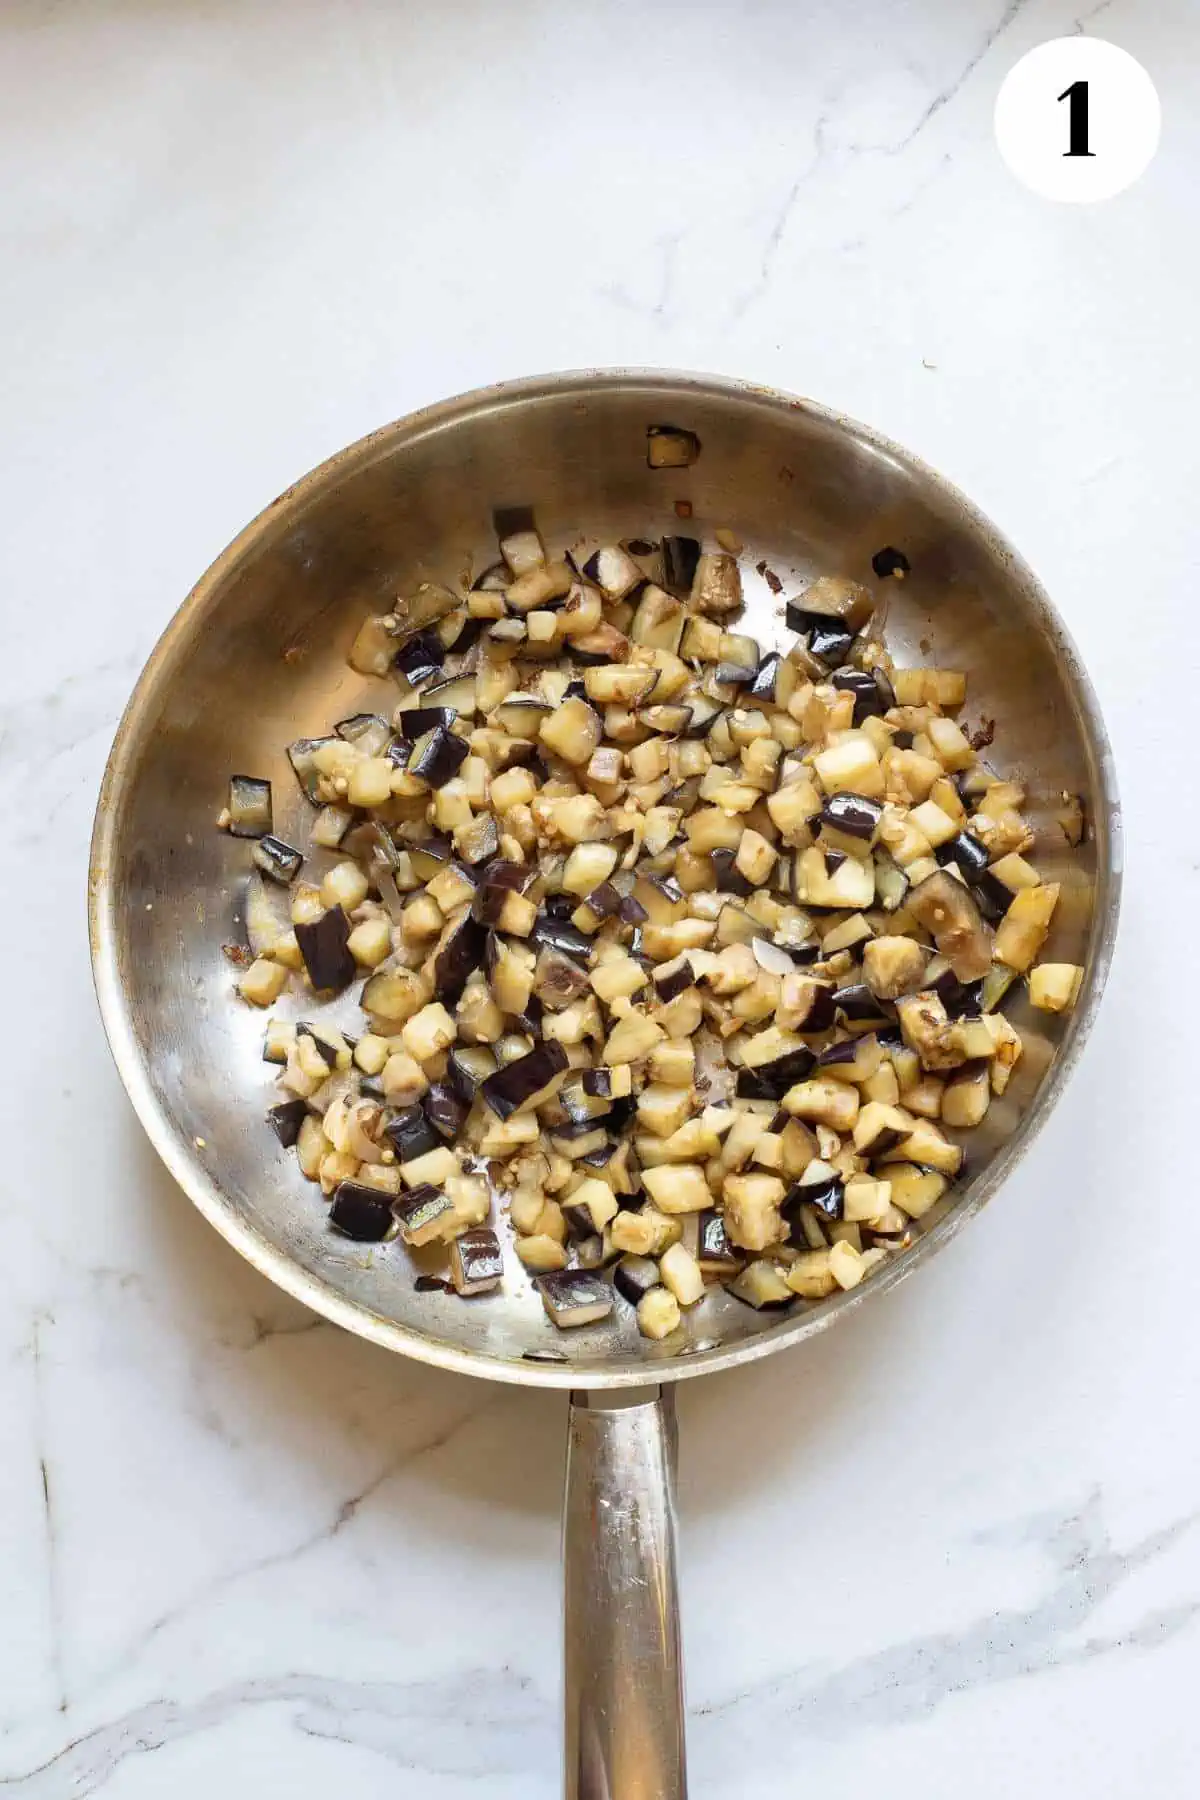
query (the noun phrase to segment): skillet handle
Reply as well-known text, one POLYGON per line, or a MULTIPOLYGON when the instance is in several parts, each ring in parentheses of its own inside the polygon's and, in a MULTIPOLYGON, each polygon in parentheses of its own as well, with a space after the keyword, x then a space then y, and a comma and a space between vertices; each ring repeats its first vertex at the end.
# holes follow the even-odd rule
POLYGON ((565 1800, 686 1800, 683 1679, 677 1588, 675 1486, 677 1435, 672 1389, 651 1388, 619 1392, 575 1393, 571 1395, 564 1523, 565 1593, 565 1800))

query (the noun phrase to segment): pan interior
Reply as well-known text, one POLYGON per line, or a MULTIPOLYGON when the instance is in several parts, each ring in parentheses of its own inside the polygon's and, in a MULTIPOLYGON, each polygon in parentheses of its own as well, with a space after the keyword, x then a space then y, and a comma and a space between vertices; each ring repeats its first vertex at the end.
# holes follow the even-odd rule
MULTIPOLYGON (((984 1201, 1046 1105, 1097 1000, 1115 913, 1114 798, 1101 728, 1073 652, 1029 572, 957 493, 897 448, 817 407, 748 388, 682 377, 615 373, 532 381, 460 400, 381 431, 327 464, 267 509, 203 579, 162 640, 124 719, 98 810, 92 881, 93 943, 101 1002, 122 1075, 158 1148, 201 1209, 266 1273, 345 1325, 428 1359, 510 1379, 602 1384, 693 1373, 813 1331, 926 1255, 984 1201), (1027 1048, 1018 1076, 972 1141, 969 1181, 924 1226, 923 1242, 856 1293, 779 1314, 757 1313, 718 1290, 688 1316, 682 1358, 642 1339, 622 1302, 608 1324, 565 1335, 551 1325, 514 1256, 502 1293, 472 1302, 414 1290, 414 1266, 400 1245, 358 1247, 327 1228, 324 1203, 264 1125, 275 1073, 261 1058, 264 1016, 231 997, 236 973, 222 947, 239 940, 249 845, 213 829, 231 771, 271 778, 277 833, 306 850, 310 878, 332 858, 308 847, 309 812, 284 754, 286 744, 354 711, 388 709, 389 685, 354 675, 344 658, 360 618, 427 579, 456 583, 496 558, 493 508, 530 506, 549 545, 586 548, 620 537, 733 528, 745 544, 746 629, 765 647, 787 645, 781 602, 809 576, 827 571, 866 580, 888 595, 888 640, 899 661, 920 660, 969 672, 968 721, 996 720, 994 767, 1028 782, 1039 866, 1065 886, 1049 954, 1089 964, 1088 982, 1072 1022, 1014 1008, 1027 1048), (660 471, 647 466, 646 428, 665 423, 695 432, 702 449, 692 468, 660 471), (1083 797, 1088 841, 1071 851, 1056 820, 1064 793, 1083 797), (877 579, 870 559, 884 545, 903 549, 912 567, 904 581, 877 579)), ((286 998, 275 1011, 308 1017, 313 1002, 286 998)), ((330 1013, 355 1018, 356 988, 330 1013)))

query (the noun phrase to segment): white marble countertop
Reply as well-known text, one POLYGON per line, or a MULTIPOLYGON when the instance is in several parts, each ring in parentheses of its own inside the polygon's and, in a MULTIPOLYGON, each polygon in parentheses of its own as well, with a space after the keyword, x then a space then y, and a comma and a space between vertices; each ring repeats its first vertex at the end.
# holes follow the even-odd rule
POLYGON ((0 1541, 4 1545, 0 1789, 17 1797, 385 1794, 539 1800, 557 1793, 558 1521, 564 1403, 411 1367, 310 1317, 242 1265, 173 1188, 142 1139, 109 1060, 90 991, 83 899, 90 812, 113 727, 140 665, 182 594, 235 530, 295 475, 380 421, 502 375, 601 363, 662 364, 734 373, 816 395, 882 427, 945 470, 990 512, 1041 572, 1084 652, 1112 730, 1127 810, 1130 859, 1122 937, 1101 1022, 1064 1102, 1004 1196, 921 1277, 796 1354, 682 1391, 682 1520, 694 1791, 705 1800, 959 1795, 1120 1797, 1194 1787, 1200 1596, 1200 1285, 1188 1222, 1195 1067, 1179 928, 1200 895, 1191 792, 1197 653, 1195 552, 1198 22, 1187 0, 1106 0, 1085 19, 1151 68, 1165 107, 1163 151, 1136 189, 1098 209, 1047 206, 1015 186, 993 150, 993 93, 1022 50, 1073 29, 1088 0, 650 4, 500 0, 155 6, 144 0, 9 1, 0 17, 1 765, 10 813, 0 911, 6 956, 0 1337, 0 1541))

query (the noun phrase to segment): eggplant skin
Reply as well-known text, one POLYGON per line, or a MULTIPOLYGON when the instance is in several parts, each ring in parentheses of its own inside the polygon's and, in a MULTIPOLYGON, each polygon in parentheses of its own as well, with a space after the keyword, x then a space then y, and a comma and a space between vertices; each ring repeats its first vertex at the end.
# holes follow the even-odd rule
POLYGON ((873 554, 871 560, 874 573, 881 578, 885 578, 898 575, 903 576, 911 572, 911 565, 908 558, 903 551, 891 546, 885 546, 873 554))
POLYGON ((488 933, 468 908, 446 933, 435 955, 433 971, 437 997, 445 1003, 455 1003, 460 997, 472 972, 483 965, 488 933))
POLYGON ((356 978, 357 966, 348 948, 350 925, 344 910, 339 905, 328 909, 316 922, 296 924, 295 934, 312 986, 319 991, 339 991, 356 978))
POLYGON ((550 1039, 525 1055, 498 1069, 481 1083, 480 1091, 488 1106, 502 1120, 507 1119, 568 1066, 567 1052, 559 1042, 550 1039))
POLYGON ((394 1147, 400 1162, 409 1161, 440 1147, 441 1139, 420 1105, 413 1105, 403 1109, 392 1118, 384 1128, 384 1134, 394 1147))
POLYGON ((366 1185, 344 1180, 335 1190, 329 1214, 330 1222, 341 1234, 360 1242, 378 1242, 387 1236, 394 1223, 392 1197, 366 1185))
POLYGON ((271 833, 273 828, 272 792, 270 781, 261 778, 235 774, 229 778, 229 831, 232 836, 246 838, 260 838, 271 833))
POLYGON ((841 1220, 844 1208, 844 1180, 836 1175, 825 1180, 808 1184, 796 1183, 783 1201, 782 1210, 785 1217, 790 1217, 804 1201, 814 1205, 830 1220, 841 1220))
POLYGON ((456 1140, 468 1116, 469 1108, 454 1088, 447 1082, 434 1082, 424 1096, 421 1104, 429 1123, 442 1139, 452 1142, 456 1140))
POLYGON ((692 537, 669 535, 662 539, 662 550, 665 586, 679 592, 690 593, 701 552, 700 542, 692 537))
POLYGON ((300 1129, 307 1112, 307 1103, 302 1099, 294 1099, 271 1107, 267 1114, 267 1120, 281 1145, 285 1148, 292 1148, 298 1140, 300 1129))

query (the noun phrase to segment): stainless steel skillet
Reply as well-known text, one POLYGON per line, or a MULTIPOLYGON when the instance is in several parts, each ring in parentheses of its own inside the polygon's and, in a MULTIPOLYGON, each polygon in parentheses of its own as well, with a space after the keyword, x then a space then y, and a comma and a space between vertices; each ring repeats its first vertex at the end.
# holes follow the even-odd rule
POLYGON ((96 814, 88 897, 95 980, 110 1044, 129 1094, 156 1149, 199 1209, 256 1268, 321 1314, 388 1347, 462 1373, 571 1391, 566 1517, 566 1793, 591 1800, 675 1800, 686 1792, 673 1510, 674 1426, 670 1384, 793 1346, 905 1277, 981 1208, 1033 1139, 1078 1055, 1099 1002, 1116 929, 1120 862, 1118 802, 1107 740, 1087 678, 1065 630, 1028 568, 958 492, 892 442, 815 404, 735 382, 667 373, 608 371, 537 378, 477 392, 396 422, 340 453, 278 498, 217 560, 172 620, 141 677, 116 736, 96 814), (1014 1012, 1027 1044, 1018 1075, 975 1139, 968 1173, 906 1254, 850 1294, 761 1315, 718 1292, 689 1314, 682 1355, 640 1338, 628 1315, 571 1335, 555 1332, 514 1259, 502 1293, 472 1302, 417 1291, 402 1249, 358 1247, 327 1229, 323 1207, 263 1126, 271 1070, 261 1062, 262 1017, 229 1000, 233 974, 221 946, 239 934, 245 848, 212 828, 230 771, 270 775, 282 834, 305 813, 283 747, 370 700, 372 686, 348 669, 344 654, 360 617, 427 578, 453 582, 494 557, 493 509, 531 505, 548 541, 734 528, 745 545, 747 628, 765 645, 785 638, 774 584, 828 571, 874 582, 871 556, 885 545, 903 549, 912 572, 886 581, 893 648, 970 674, 969 717, 997 720, 997 766, 1028 781, 1041 868, 1064 885, 1051 953, 1087 967, 1072 1018, 1014 1012), (691 468, 650 468, 646 430, 666 424, 694 432, 702 448, 691 468), (1065 794, 1081 797, 1088 831, 1072 849, 1060 825, 1065 794))

